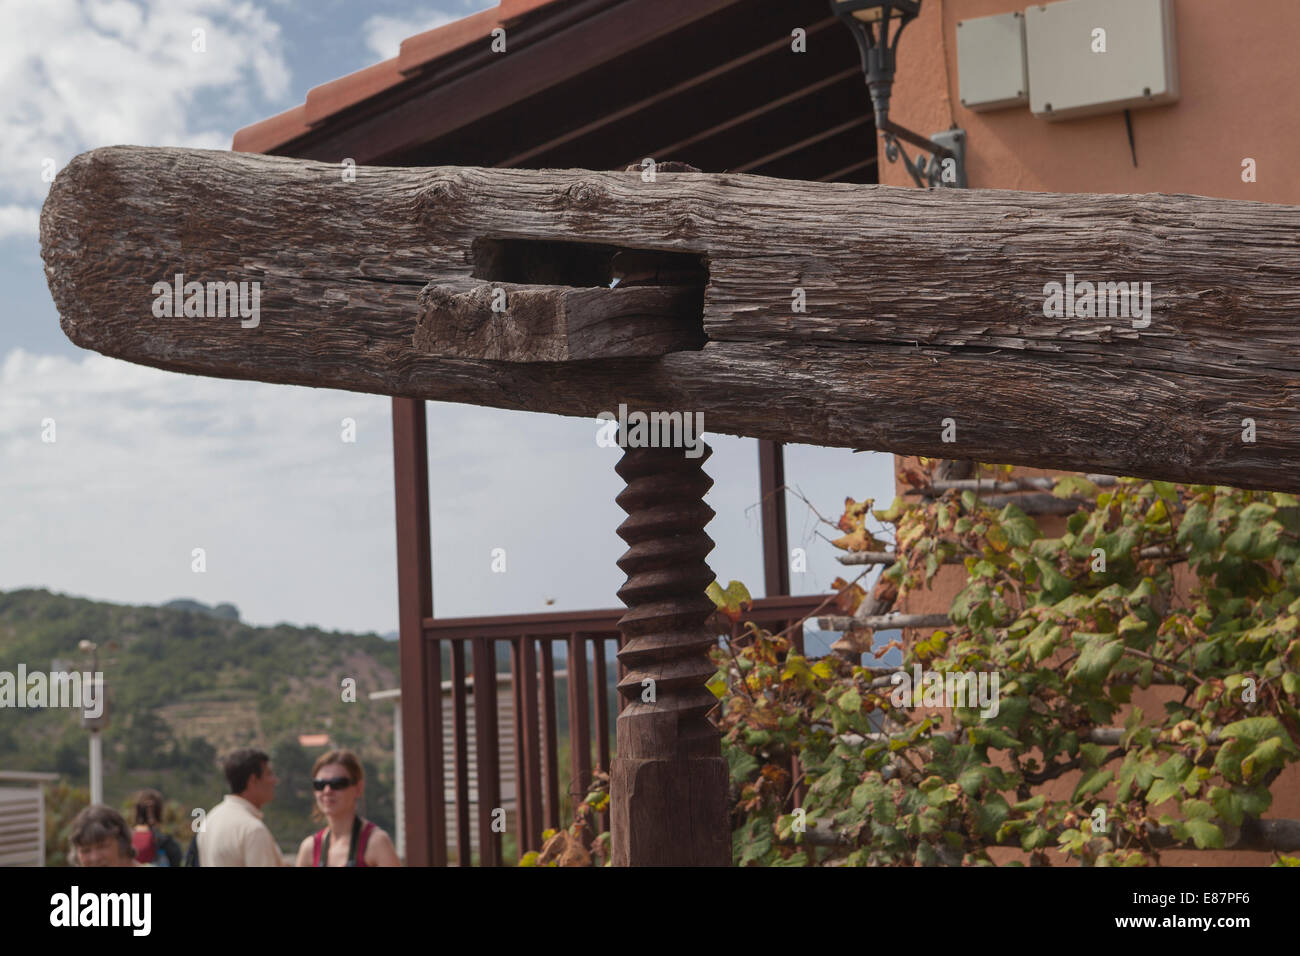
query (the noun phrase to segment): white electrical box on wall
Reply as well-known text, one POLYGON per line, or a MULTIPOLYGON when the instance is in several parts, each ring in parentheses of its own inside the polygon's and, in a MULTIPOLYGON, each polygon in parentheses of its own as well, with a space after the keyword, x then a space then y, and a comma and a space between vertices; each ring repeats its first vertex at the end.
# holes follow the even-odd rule
POLYGON ((1034 116, 1051 120, 1060 120, 1170 103, 1179 99, 1173 0, 1063 0, 1055 3, 1031 6, 1025 10, 1025 22, 1030 108, 1034 116))
POLYGON ((959 92, 962 105, 970 110, 979 112, 1029 104, 1025 45, 1024 16, 1018 12, 958 21, 956 25, 959 92))

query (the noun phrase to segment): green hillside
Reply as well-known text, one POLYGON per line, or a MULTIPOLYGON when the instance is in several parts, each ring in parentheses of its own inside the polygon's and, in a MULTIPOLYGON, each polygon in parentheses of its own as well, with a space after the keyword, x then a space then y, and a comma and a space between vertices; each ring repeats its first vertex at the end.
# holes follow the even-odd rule
MULTIPOLYGON (((210 608, 188 600, 161 607, 116 605, 33 590, 0 592, 0 671, 15 672, 21 662, 29 672, 62 669, 92 670, 90 655, 77 649, 81 640, 95 641, 109 691, 109 726, 104 733, 105 801, 121 808, 137 788, 156 787, 175 805, 175 830, 187 845, 189 810, 216 805, 226 788, 217 765, 218 755, 239 746, 255 746, 270 753, 280 781, 275 800, 266 808, 266 820, 281 846, 290 850, 311 830, 310 764, 324 748, 303 749, 297 741, 300 734, 328 734, 333 744, 352 748, 362 757, 367 776, 365 815, 393 833, 393 746, 392 703, 368 701, 369 692, 398 686, 398 645, 373 634, 357 635, 286 626, 254 627, 240 623, 231 604, 210 608), (355 702, 343 701, 343 679, 355 679, 355 702)), ((81 712, 72 709, 6 708, 0 711, 0 770, 56 771, 75 789, 88 786, 88 732, 81 727, 81 712)), ((50 862, 55 863, 65 848, 51 845, 50 862)))

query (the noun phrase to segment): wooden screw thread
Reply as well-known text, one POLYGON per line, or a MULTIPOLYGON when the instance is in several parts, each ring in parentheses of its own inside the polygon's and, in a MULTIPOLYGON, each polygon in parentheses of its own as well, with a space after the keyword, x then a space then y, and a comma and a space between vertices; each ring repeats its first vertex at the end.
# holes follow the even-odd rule
POLYGON ((715 544, 703 530, 715 513, 702 500, 713 483, 701 467, 712 451, 705 445, 701 457, 689 458, 678 448, 627 448, 616 470, 628 485, 615 501, 629 515, 616 532, 630 547, 617 564, 629 577, 617 594, 629 609, 619 622, 627 641, 619 656, 627 671, 617 690, 629 702, 619 719, 618 756, 636 758, 711 756, 719 754, 718 733, 705 716, 717 701, 705 685, 715 669, 706 653, 715 640, 704 625, 716 609, 704 591, 715 576, 704 560, 715 544), (665 734, 652 732, 650 725, 662 726, 663 721, 675 724, 675 731, 665 734), (642 700, 647 678, 654 681, 654 701, 642 700))

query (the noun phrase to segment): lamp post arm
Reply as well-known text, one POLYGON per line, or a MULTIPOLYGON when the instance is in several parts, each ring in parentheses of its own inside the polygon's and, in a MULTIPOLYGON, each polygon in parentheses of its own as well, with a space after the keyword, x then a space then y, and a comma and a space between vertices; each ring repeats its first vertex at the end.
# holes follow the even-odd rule
POLYGON ((886 120, 883 124, 878 125, 879 132, 891 135, 921 148, 940 158, 957 158, 952 150, 937 143, 899 125, 890 120, 886 120))

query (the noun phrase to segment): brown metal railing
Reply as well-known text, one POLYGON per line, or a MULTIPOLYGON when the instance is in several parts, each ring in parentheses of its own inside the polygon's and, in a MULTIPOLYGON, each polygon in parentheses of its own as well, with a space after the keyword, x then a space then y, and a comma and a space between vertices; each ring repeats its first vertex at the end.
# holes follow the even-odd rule
MULTIPOLYGON (((560 784, 564 782, 570 809, 587 794, 594 768, 610 768, 612 729, 609 680, 609 644, 623 647, 618 622, 626 610, 607 610, 422 620, 426 660, 440 661, 443 641, 449 645, 452 693, 451 789, 456 821, 449 834, 459 865, 469 865, 477 848, 480 865, 500 865, 503 861, 501 752, 503 730, 513 736, 516 817, 512 830, 520 853, 541 847, 543 830, 563 827, 560 784), (473 674, 496 673, 498 643, 509 644, 512 727, 500 728, 497 680, 472 680, 465 669, 468 644, 473 674), (562 776, 560 768, 555 656, 555 643, 565 642, 569 767, 562 776), (470 690, 473 694, 473 740, 469 730, 470 690), (470 746, 474 746, 474 773, 469 768, 470 746), (477 827, 477 840, 471 840, 471 827, 477 827)), ((424 750, 408 754, 408 767, 430 782, 428 806, 407 809, 426 818, 410 831, 434 836, 447 830, 434 822, 447 820, 446 792, 441 784, 442 770, 441 733, 423 735, 424 750)), ((744 617, 772 630, 788 628, 826 602, 826 595, 758 599, 744 617)), ((430 860, 447 861, 449 846, 428 846, 430 860)), ((794 628, 794 645, 802 652, 802 628, 794 628)), ((600 833, 609 828, 608 814, 595 821, 600 833)), ((718 619, 718 633, 725 633, 729 625, 718 619)), ((619 681, 625 668, 615 659, 619 681)))

